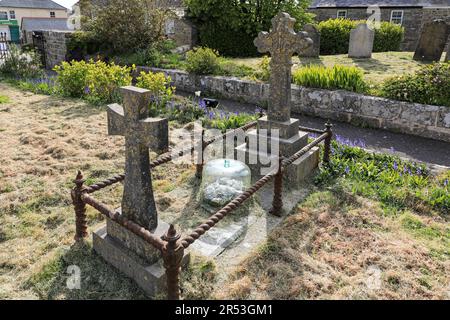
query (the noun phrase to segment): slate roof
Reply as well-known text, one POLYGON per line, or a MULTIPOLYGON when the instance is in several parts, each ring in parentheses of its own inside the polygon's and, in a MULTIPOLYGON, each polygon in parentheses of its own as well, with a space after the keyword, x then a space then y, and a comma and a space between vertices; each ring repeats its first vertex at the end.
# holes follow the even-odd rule
POLYGON ((68 26, 68 19, 62 18, 22 18, 22 30, 33 31, 67 31, 71 29, 68 26))
POLYGON ((7 7, 24 8, 45 9, 66 10, 68 9, 63 6, 58 4, 50 0, 0 0, 0 7, 7 7))
POLYGON ((309 8, 330 8, 337 7, 341 8, 348 7, 367 7, 371 5, 377 5, 381 7, 434 7, 432 6, 441 7, 450 7, 450 0, 314 0, 309 8))

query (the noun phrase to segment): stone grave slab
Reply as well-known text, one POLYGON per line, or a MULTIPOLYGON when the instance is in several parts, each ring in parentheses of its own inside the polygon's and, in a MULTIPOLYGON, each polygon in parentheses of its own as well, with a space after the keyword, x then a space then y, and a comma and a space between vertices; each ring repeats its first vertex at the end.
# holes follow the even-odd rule
POLYGON ((450 27, 443 19, 438 19, 431 22, 424 24, 420 36, 418 44, 413 59, 420 61, 440 61, 446 45, 449 35, 450 31, 450 27))
POLYGON ((352 30, 350 35, 349 52, 349 58, 371 58, 373 49, 375 33, 374 30, 370 29, 367 24, 363 23, 364 24, 359 24, 356 28, 352 30))

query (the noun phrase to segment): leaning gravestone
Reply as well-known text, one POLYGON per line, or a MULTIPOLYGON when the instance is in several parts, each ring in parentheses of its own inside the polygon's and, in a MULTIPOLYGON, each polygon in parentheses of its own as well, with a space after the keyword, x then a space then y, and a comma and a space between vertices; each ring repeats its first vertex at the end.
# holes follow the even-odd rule
MULTIPOLYGON (((252 177, 255 178, 278 167, 278 156, 290 157, 308 144, 308 133, 299 131, 299 120, 291 118, 291 88, 292 54, 301 53, 314 43, 305 32, 296 33, 293 29, 295 21, 289 14, 282 12, 272 19, 272 32, 261 32, 254 42, 260 53, 271 53, 271 68, 268 116, 259 119, 257 129, 247 132, 247 143, 237 147, 238 159, 244 159, 252 171, 252 177), (272 164, 268 169, 267 164, 272 164)), ((315 148, 298 160, 293 165, 288 167, 285 175, 286 179, 290 181, 292 186, 296 187, 318 166, 319 156, 319 149, 315 148)))
MULTIPOLYGON (((160 238, 169 228, 168 224, 158 221, 157 212, 152 187, 149 148, 158 152, 164 152, 168 147, 168 119, 148 118, 148 109, 151 99, 151 91, 133 87, 122 87, 121 91, 123 95, 123 107, 117 104, 110 105, 108 109, 108 131, 110 135, 120 135, 125 136, 125 176, 122 206, 118 211, 128 220, 139 224, 160 238)), ((93 249, 108 262, 135 281, 148 295, 152 296, 161 290, 165 285, 164 276, 164 270, 159 261, 161 257, 160 252, 141 238, 112 220, 107 219, 106 226, 95 232, 93 238, 93 249)))
POLYGON ((424 25, 419 39, 419 42, 414 55, 414 60, 423 61, 440 61, 448 39, 450 31, 450 27, 445 21, 441 19, 437 19, 424 25))
POLYGON ((320 53, 320 33, 317 28, 317 27, 311 24, 306 24, 303 30, 307 33, 309 38, 311 38, 313 42, 312 46, 311 46, 298 54, 301 57, 319 57, 320 53))
POLYGON ((349 58, 371 58, 373 49, 375 32, 371 29, 369 27, 367 24, 363 23, 364 24, 359 24, 356 28, 352 30, 350 35, 349 52, 349 58))

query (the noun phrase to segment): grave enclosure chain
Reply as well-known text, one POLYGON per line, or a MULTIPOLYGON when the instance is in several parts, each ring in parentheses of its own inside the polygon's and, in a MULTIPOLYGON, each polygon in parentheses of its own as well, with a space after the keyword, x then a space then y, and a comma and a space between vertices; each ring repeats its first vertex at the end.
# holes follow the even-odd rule
MULTIPOLYGON (((170 226, 165 235, 160 238, 155 236, 148 230, 137 223, 125 218, 119 213, 112 210, 92 197, 91 194, 124 181, 125 175, 118 175, 99 183, 89 186, 84 186, 85 181, 81 172, 79 171, 74 181, 75 185, 71 193, 76 219, 75 241, 80 242, 88 236, 87 228, 86 205, 91 206, 103 215, 127 229, 161 252, 166 272, 167 296, 169 300, 180 300, 180 281, 181 265, 185 250, 228 215, 238 208, 269 182, 274 180, 274 194, 271 213, 277 216, 281 216, 283 204, 282 199, 282 191, 283 173, 287 168, 313 148, 324 142, 324 150, 323 161, 326 166, 330 164, 331 143, 333 138, 332 126, 328 121, 325 130, 320 130, 299 126, 299 130, 321 135, 289 158, 279 157, 279 165, 277 169, 261 178, 252 186, 221 209, 188 235, 183 237, 177 232, 174 225, 170 226)), ((162 155, 150 163, 150 167, 153 168, 171 162, 175 156, 180 156, 194 152, 195 146, 180 151, 175 154, 169 152, 162 155)), ((235 135, 238 130, 247 131, 257 125, 256 121, 237 129, 228 132, 222 135, 205 140, 202 133, 201 138, 202 150, 216 141, 223 139, 230 135, 235 135)), ((203 165, 198 163, 196 177, 200 179, 203 165)))

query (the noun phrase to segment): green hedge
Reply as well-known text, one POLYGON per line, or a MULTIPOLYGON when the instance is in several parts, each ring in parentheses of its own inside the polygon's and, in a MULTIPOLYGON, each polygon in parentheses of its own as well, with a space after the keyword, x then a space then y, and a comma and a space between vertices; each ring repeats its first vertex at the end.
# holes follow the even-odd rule
MULTIPOLYGON (((319 23, 318 27, 321 34, 321 54, 344 54, 348 53, 349 43, 351 30, 355 28, 358 24, 366 22, 360 20, 338 19, 330 19, 319 23)), ((404 33, 404 28, 398 25, 387 22, 382 22, 379 27, 375 29, 374 52, 398 51, 402 42, 404 33)))
POLYGON ((216 49, 222 56, 241 57, 249 57, 258 55, 257 49, 253 43, 258 34, 248 34, 241 32, 232 32, 228 29, 212 23, 209 23, 202 26, 199 33, 200 41, 203 46, 216 49))
POLYGON ((388 79, 382 86, 381 93, 384 97, 403 101, 435 105, 441 105, 450 107, 450 62, 442 62, 422 67, 417 73, 388 79))

